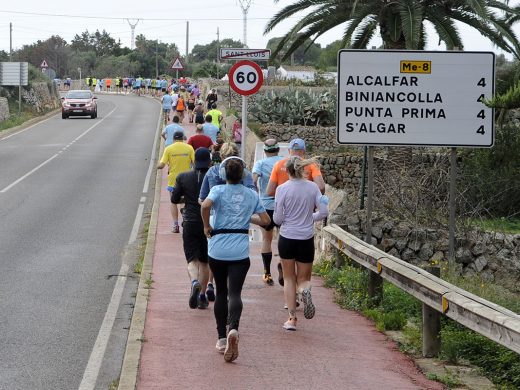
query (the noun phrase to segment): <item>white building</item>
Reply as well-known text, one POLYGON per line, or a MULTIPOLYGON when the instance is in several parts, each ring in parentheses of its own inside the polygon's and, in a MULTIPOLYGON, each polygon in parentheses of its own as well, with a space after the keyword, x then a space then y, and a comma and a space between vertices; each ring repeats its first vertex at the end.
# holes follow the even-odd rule
POLYGON ((314 81, 317 70, 315 68, 308 66, 295 66, 281 65, 276 71, 276 77, 282 79, 297 79, 303 81, 314 81))

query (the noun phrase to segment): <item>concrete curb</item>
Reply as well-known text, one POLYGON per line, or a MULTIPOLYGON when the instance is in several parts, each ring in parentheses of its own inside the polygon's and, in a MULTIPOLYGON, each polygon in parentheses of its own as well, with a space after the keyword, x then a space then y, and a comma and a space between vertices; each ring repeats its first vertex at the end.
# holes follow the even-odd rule
POLYGON ((29 127, 35 125, 48 119, 54 116, 59 114, 61 111, 61 107, 49 112, 42 116, 37 117, 29 120, 25 122, 18 126, 1 131, 0 132, 0 139, 13 134, 19 131, 24 130, 29 127))
POLYGON ((135 390, 137 382, 141 351, 144 335, 144 331, 147 307, 150 289, 146 282, 152 278, 152 266, 155 249, 158 215, 160 202, 162 175, 162 171, 158 170, 156 176, 154 200, 151 215, 142 270, 136 297, 129 333, 118 386, 118 390, 135 390))

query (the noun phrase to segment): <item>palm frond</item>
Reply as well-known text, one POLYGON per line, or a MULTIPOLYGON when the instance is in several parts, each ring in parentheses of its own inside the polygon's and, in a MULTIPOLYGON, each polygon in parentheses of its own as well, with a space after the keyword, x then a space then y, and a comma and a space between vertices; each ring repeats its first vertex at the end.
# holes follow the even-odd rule
POLYGON ((322 5, 328 7, 330 6, 330 1, 326 0, 318 1, 320 0, 300 0, 295 3, 287 6, 278 12, 267 24, 264 30, 264 35, 268 33, 281 22, 290 17, 301 11, 307 10, 312 7, 317 6, 321 3, 327 3, 322 5))
POLYGON ((418 48, 422 22, 422 5, 414 0, 402 0, 397 7, 401 16, 403 33, 406 41, 406 48, 410 50, 415 50, 418 48))
POLYGON ((356 49, 366 49, 370 41, 373 37, 376 31, 378 25, 376 20, 372 18, 367 18, 362 25, 360 25, 358 30, 351 44, 351 48, 356 49))
POLYGON ((455 20, 459 21, 475 29, 480 32, 480 34, 487 38, 494 44, 498 47, 505 51, 509 53, 514 53, 515 51, 513 47, 509 43, 503 39, 501 35, 494 30, 485 23, 475 16, 467 13, 463 11, 456 10, 452 10, 450 17, 455 20))
POLYGON ((487 6, 487 1, 485 0, 465 0, 466 5, 472 10, 479 16, 482 18, 487 18, 489 14, 489 12, 487 6))
POLYGON ((456 47, 463 49, 464 46, 460 36, 460 34, 453 20, 449 19, 444 12, 432 12, 427 15, 426 19, 430 21, 432 24, 441 41, 445 43, 447 49, 451 50, 456 47))

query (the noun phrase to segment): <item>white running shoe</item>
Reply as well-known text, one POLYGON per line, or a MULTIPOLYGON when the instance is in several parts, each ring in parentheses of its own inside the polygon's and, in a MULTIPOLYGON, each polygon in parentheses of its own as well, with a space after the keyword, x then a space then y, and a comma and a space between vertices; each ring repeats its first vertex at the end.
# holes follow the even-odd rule
POLYGON ((227 339, 225 338, 219 338, 216 344, 216 349, 219 353, 224 354, 226 347, 227 343, 227 339))
POLYGON ((231 362, 237 359, 238 355, 239 355, 238 348, 239 335, 237 329, 233 329, 229 331, 227 338, 227 344, 224 353, 224 360, 227 362, 231 362))

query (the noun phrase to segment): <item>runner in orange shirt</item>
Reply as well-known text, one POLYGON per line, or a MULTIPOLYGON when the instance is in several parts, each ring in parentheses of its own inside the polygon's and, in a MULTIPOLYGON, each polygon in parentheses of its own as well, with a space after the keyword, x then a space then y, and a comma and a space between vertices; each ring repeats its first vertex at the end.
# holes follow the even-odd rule
MULTIPOLYGON (((266 195, 274 197, 275 196, 276 188, 290 179, 286 169, 286 164, 289 158, 285 158, 275 163, 270 178, 266 191, 266 195)), ((314 164, 305 166, 304 172, 307 179, 317 184, 321 193, 324 194, 325 190, 325 183, 321 172, 318 165, 314 164)), ((305 140, 297 138, 290 141, 289 148, 289 156, 296 156, 303 159, 305 156, 305 140)), ((284 285, 283 273, 281 264, 278 262, 278 281, 280 285, 284 285)))
MULTIPOLYGON (((288 157, 279 161, 274 165, 266 191, 267 196, 274 196, 277 187, 290 179, 286 170, 286 164, 288 157)), ((316 164, 306 166, 305 171, 307 179, 316 183, 318 186, 322 194, 325 192, 325 183, 321 172, 319 168, 316 164)), ((291 141, 289 145, 289 156, 297 156, 303 159, 305 156, 305 143, 303 139, 296 138, 291 141)))

